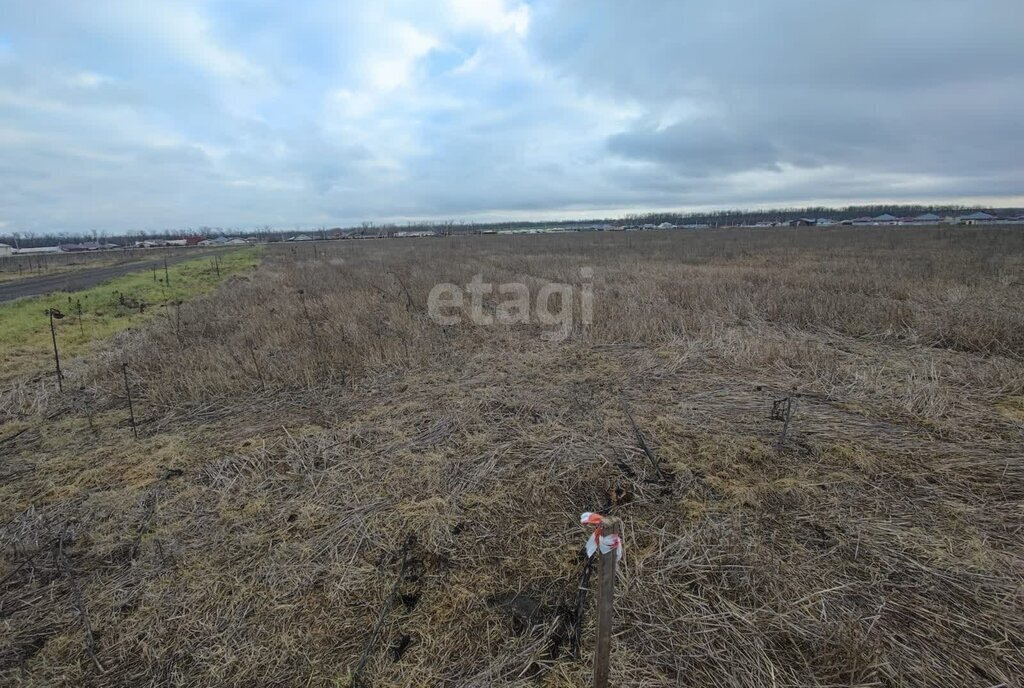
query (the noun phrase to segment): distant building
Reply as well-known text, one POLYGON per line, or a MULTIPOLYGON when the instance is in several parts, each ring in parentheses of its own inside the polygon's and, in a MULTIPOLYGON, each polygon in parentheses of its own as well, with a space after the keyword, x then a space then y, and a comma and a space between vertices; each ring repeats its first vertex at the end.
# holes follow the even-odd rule
POLYGON ((249 243, 246 240, 238 237, 231 237, 220 236, 200 241, 198 245, 201 246, 225 246, 246 245, 249 243))
POLYGON ((0 243, 0 257, 4 257, 13 255, 13 248, 9 245, 0 243))
POLYGON ((997 217, 991 214, 984 212, 976 212, 965 216, 961 216, 958 220, 960 224, 964 224, 969 225, 991 223, 997 220, 997 217))
POLYGON ((814 218, 799 218, 790 221, 789 224, 790 227, 806 227, 815 226, 817 222, 814 218))
POLYGON ((873 223, 884 224, 890 224, 895 223, 898 221, 896 217, 890 214, 886 213, 873 218, 872 219, 873 223))
POLYGON ((934 225, 944 222, 943 218, 933 213, 923 213, 916 216, 900 218, 898 222, 899 224, 912 225, 934 225))
POLYGON ((817 226, 831 226, 835 224, 835 222, 828 218, 818 218, 816 221, 817 226))
POLYGON ((15 249, 14 253, 19 255, 24 254, 36 254, 59 253, 62 249, 58 246, 46 246, 42 247, 32 247, 15 249))
POLYGON ((86 242, 78 244, 64 244, 59 246, 59 250, 63 252, 88 252, 104 250, 109 250, 119 248, 117 244, 96 242, 86 242))
POLYGON ((302 234, 296 235, 289 238, 285 240, 291 242, 298 241, 311 241, 314 239, 308 235, 302 234))
POLYGON ((658 225, 659 230, 660 229, 674 229, 675 225, 669 222, 664 222, 658 225))

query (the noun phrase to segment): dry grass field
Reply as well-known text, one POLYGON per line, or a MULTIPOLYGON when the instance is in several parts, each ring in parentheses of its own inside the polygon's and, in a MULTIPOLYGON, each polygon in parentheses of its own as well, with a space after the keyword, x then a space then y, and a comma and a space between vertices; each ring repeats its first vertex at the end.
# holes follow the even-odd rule
POLYGON ((0 399, 0 684, 32 686, 587 686, 590 680, 595 590, 577 514, 598 509, 623 519, 626 551, 618 585, 611 683, 621 686, 1021 686, 1024 669, 1024 235, 1017 230, 847 228, 463 237, 273 246, 256 270, 67 362, 64 395, 46 369, 8 381, 0 399), (578 285, 581 267, 593 268, 593 323, 582 325, 579 311, 562 342, 543 324, 441 326, 427 315, 428 292, 439 282, 522 282, 533 296, 550 281, 578 285), (789 425, 772 417, 773 400, 793 402, 789 425), (126 384, 131 392, 139 439, 129 425, 126 384))

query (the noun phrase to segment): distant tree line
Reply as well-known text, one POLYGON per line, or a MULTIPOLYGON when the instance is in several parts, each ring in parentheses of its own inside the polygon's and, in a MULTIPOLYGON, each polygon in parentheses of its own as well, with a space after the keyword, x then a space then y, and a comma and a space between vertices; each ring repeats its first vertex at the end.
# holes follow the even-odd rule
POLYGON ((691 213, 663 212, 629 215, 623 218, 610 218, 557 221, 516 221, 479 223, 453 220, 379 224, 367 221, 353 227, 320 227, 313 229, 276 229, 268 225, 252 228, 229 228, 202 226, 197 228, 174 229, 152 232, 111 233, 94 230, 86 232, 11 232, 0 235, 0 243, 25 248, 89 242, 94 241, 129 246, 138 241, 160 239, 182 239, 195 236, 207 238, 222 236, 254 237, 262 241, 281 241, 298 233, 325 240, 337 233, 368 236, 385 235, 398 231, 432 231, 442 234, 468 233, 549 227, 582 228, 610 224, 661 224, 667 222, 675 225, 696 224, 715 226, 729 226, 788 221, 797 218, 827 218, 837 221, 888 214, 898 217, 914 216, 925 213, 933 213, 941 217, 962 215, 981 210, 997 214, 1024 213, 1020 208, 981 208, 958 205, 914 205, 880 204, 837 208, 824 206, 757 210, 726 210, 691 213))
POLYGON ((731 226, 773 222, 782 222, 799 218, 826 218, 837 221, 888 214, 898 217, 911 217, 927 213, 932 213, 941 217, 962 215, 982 210, 997 214, 1022 212, 1015 208, 987 209, 957 205, 940 205, 936 206, 880 204, 843 207, 839 208, 819 206, 760 210, 727 210, 698 213, 678 213, 666 212, 627 216, 626 220, 632 224, 659 224, 666 222, 673 224, 704 224, 714 226, 731 226))

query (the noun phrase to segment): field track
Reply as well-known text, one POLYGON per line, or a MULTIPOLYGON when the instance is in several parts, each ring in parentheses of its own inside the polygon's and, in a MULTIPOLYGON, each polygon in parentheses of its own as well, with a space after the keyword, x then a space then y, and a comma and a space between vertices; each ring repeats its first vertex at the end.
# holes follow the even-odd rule
MULTIPOLYGON (((154 268, 163 268, 165 258, 86 269, 46 276, 29 278, 0 284, 0 303, 41 295, 57 291, 67 291, 71 292, 89 288, 105 281, 128 274, 154 268)), ((172 265, 208 254, 197 252, 166 257, 167 264, 172 265)))

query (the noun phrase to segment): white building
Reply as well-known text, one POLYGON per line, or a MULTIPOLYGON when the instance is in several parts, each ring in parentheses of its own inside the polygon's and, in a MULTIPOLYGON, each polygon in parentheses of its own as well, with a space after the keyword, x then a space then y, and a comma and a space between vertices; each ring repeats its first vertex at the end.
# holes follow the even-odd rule
POLYGON ((37 254, 60 253, 61 251, 60 246, 45 246, 43 247, 38 247, 20 248, 13 251, 17 254, 37 254))
POLYGON ((9 245, 0 243, 0 257, 4 257, 13 255, 13 248, 9 245))

